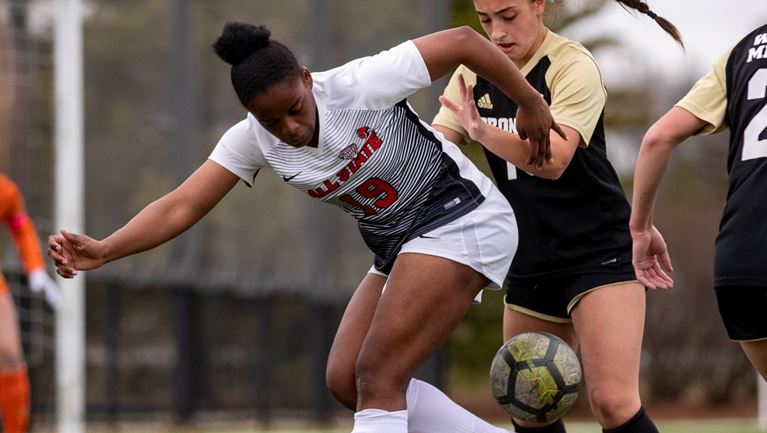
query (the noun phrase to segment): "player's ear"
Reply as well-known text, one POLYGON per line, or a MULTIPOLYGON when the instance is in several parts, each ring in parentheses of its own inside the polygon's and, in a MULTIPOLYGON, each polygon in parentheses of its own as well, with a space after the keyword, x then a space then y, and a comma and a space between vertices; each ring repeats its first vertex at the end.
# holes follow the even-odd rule
POLYGON ((313 85, 313 80, 312 76, 310 72, 307 67, 302 67, 302 80, 306 86, 310 89, 312 89, 313 85))

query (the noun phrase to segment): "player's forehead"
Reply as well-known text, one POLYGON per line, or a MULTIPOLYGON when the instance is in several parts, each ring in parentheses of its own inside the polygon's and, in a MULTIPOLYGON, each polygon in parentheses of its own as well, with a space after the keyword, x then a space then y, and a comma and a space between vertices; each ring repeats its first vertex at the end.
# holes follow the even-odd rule
POLYGON ((530 0, 474 0, 474 4, 476 12, 481 15, 489 15, 487 16, 497 15, 518 10, 523 6, 532 1, 530 0))
POLYGON ((305 96, 305 89, 300 80, 296 80, 291 79, 275 83, 253 97, 248 105, 249 111, 260 120, 268 120, 282 117, 286 113, 296 108, 302 101, 305 96))

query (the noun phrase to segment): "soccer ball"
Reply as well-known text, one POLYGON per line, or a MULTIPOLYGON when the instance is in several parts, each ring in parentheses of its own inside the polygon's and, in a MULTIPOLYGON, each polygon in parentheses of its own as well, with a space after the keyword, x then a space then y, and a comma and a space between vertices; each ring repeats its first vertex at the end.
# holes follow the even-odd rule
POLYGON ((575 352, 560 338, 552 334, 539 332, 528 332, 514 336, 501 346, 493 360, 490 373, 492 391, 496 400, 510 415, 519 420, 538 423, 550 423, 561 417, 575 403, 582 381, 582 372, 580 363, 575 352))

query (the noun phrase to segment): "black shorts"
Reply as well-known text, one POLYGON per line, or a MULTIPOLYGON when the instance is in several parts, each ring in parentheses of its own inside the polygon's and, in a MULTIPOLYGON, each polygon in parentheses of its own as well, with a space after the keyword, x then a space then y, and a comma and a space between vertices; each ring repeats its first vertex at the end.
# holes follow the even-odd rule
POLYGON ((505 302, 509 308, 549 321, 569 324, 571 311, 583 295, 596 288, 608 285, 637 281, 632 265, 629 263, 614 272, 606 273, 591 273, 551 277, 544 277, 529 280, 513 279, 507 280, 505 302))
POLYGON ((731 340, 738 341, 747 341, 767 339, 767 302, 767 287, 753 286, 722 286, 715 289, 717 297, 718 307, 728 335, 731 340))

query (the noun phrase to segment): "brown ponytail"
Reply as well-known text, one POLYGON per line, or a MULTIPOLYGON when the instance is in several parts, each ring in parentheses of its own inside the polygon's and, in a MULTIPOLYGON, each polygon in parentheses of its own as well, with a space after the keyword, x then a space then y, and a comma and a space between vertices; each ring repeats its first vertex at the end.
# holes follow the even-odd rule
POLYGON ((644 1, 636 0, 615 0, 625 8, 629 8, 637 10, 637 11, 646 15, 657 22, 656 23, 678 43, 683 47, 685 47, 680 34, 675 26, 669 21, 662 17, 661 17, 654 13, 644 1))

